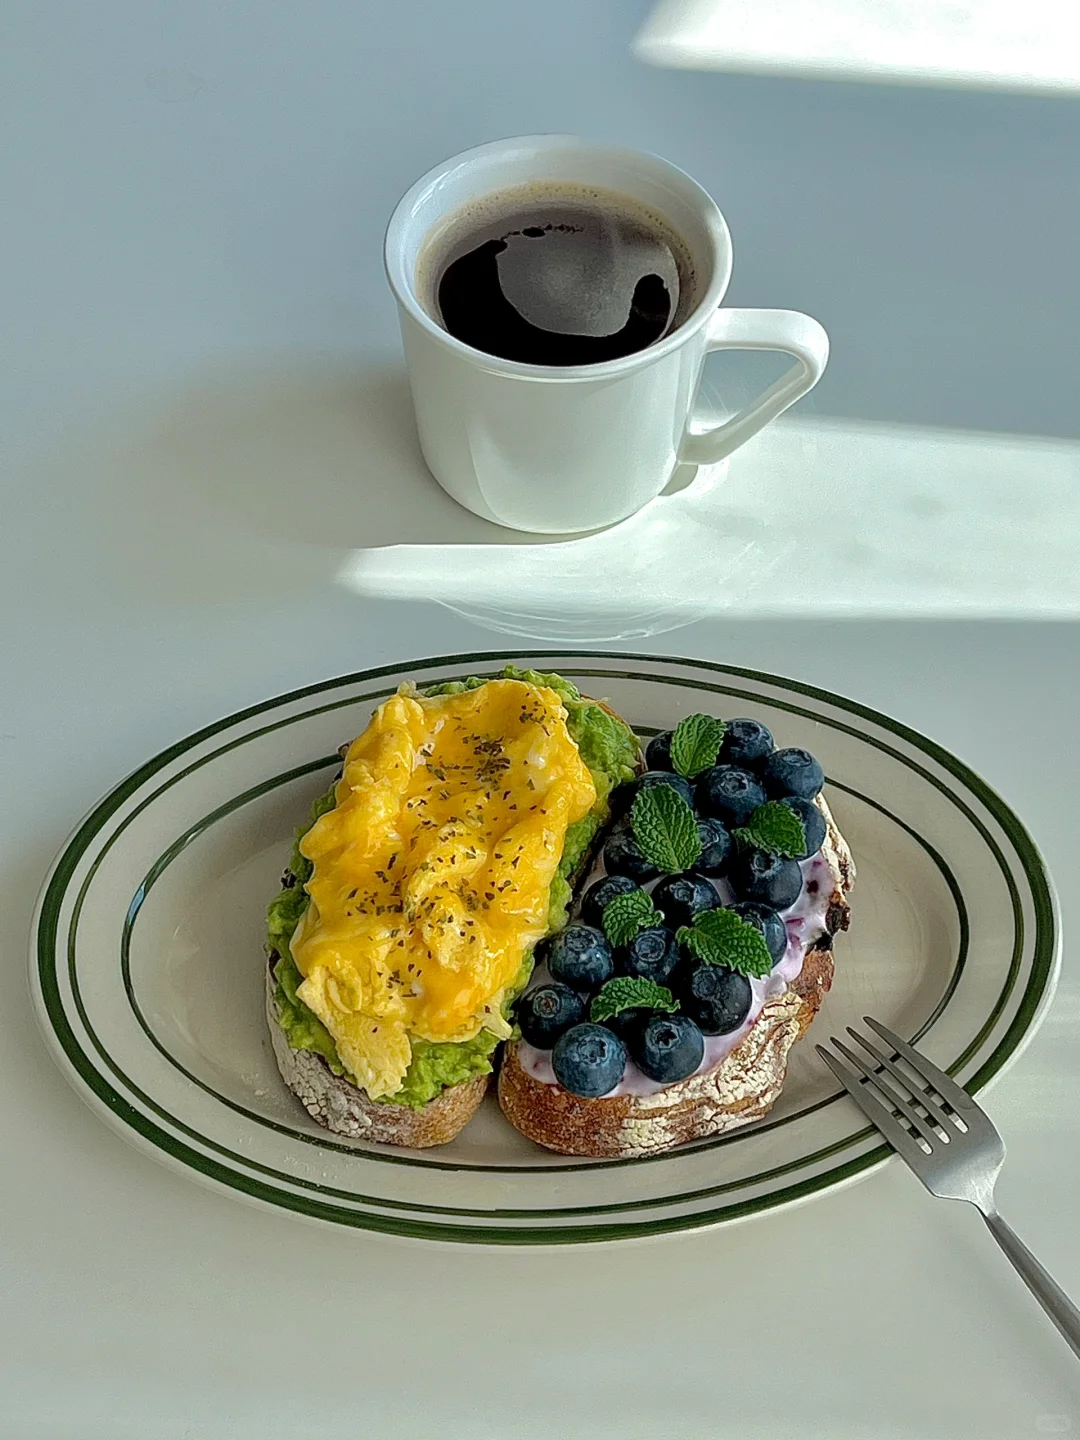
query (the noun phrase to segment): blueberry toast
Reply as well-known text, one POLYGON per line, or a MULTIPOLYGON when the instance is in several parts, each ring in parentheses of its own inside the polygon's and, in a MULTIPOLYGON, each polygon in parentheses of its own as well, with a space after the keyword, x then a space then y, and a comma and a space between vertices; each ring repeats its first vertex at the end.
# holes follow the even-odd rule
POLYGON ((775 1102, 785 1081, 790 1049, 812 1022, 833 979, 833 936, 848 928, 855 865, 822 793, 825 775, 807 750, 776 747, 768 728, 754 720, 693 715, 649 742, 646 772, 612 794, 613 821, 573 908, 572 922, 541 945, 531 982, 514 1005, 520 1038, 507 1045, 499 1077, 499 1105, 514 1127, 542 1146, 566 1154, 612 1159, 650 1155, 760 1119, 775 1102))

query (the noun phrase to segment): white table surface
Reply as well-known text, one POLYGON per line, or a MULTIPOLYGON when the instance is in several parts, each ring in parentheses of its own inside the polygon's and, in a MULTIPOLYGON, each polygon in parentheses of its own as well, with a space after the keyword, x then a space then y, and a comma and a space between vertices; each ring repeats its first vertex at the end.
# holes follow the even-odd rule
MULTIPOLYGON (((501 132, 564 127, 663 149, 731 198, 734 226, 749 237, 739 303, 795 304, 822 314, 838 344, 821 412, 973 428, 1070 434, 1075 194, 1039 192, 1038 226, 1017 218, 1034 191, 1025 147, 1063 143, 1076 120, 1053 106, 962 109, 959 97, 792 91, 649 73, 625 53, 641 10, 620 3, 385 7, 103 3, 11 6, 5 19, 4 267, 3 510, 0 582, 0 860, 0 1437, 21 1440, 332 1440, 342 1437, 692 1437, 991 1440, 1080 1430, 1080 1369, 1005 1264, 973 1211, 931 1200, 898 1165, 802 1209, 727 1230, 610 1249, 540 1252, 447 1250, 313 1228, 206 1192, 139 1155, 92 1117, 52 1065, 33 1027, 24 980, 26 935, 34 892, 64 834, 104 788, 161 746, 224 713, 302 682, 405 657, 506 643, 439 606, 349 590, 312 536, 268 535, 253 504, 229 517, 191 498, 179 469, 138 449, 149 416, 193 381, 270 351, 392 361, 397 341, 376 258, 378 230, 397 192, 439 155, 501 132), (920 251, 896 285, 881 278, 907 251, 886 236, 885 182, 858 165, 870 145, 903 177, 908 199, 936 198, 933 264, 920 251), (1004 296, 992 323, 1003 346, 992 356, 983 300, 999 255, 967 252, 963 229, 991 174, 1003 248, 1032 263, 1022 300, 1004 296), (808 204, 823 233, 794 250, 776 238, 791 207, 808 204), (878 337, 892 324, 901 337, 875 370, 878 337), (865 229, 844 253, 854 216, 865 229)), ((740 618, 738 610, 641 643, 823 682, 922 729, 979 769, 1027 820, 1057 880, 1068 925, 1080 903, 1080 822, 1074 800, 1080 631, 1071 622, 740 618)), ((999 1189, 1002 1209, 1065 1287, 1080 1296, 1080 1242, 1074 1198, 1080 1179, 1080 984, 1067 952, 1059 994, 1039 1037, 985 1098, 1011 1152, 999 1189)), ((306 465, 294 460, 297 504, 304 503, 306 465)), ((311 466, 328 464, 313 425, 311 466)))

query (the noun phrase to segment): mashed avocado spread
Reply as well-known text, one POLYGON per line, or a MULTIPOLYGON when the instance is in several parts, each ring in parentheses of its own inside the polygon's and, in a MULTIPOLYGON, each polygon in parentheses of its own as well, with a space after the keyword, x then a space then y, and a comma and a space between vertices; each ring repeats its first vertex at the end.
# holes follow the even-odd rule
MULTIPOLYGON (((576 688, 562 677, 506 666, 501 678, 516 679, 555 690, 567 710, 567 729, 592 775, 598 796, 592 811, 567 829, 562 859, 550 890, 549 933, 565 926, 576 877, 587 859, 594 838, 609 817, 609 795, 616 786, 633 778, 638 754, 638 743, 626 725, 594 701, 583 699, 576 688)), ((274 962, 275 997, 282 1029, 292 1047, 319 1053, 337 1076, 346 1075, 329 1031, 296 993, 303 979, 291 955, 290 941, 310 900, 304 887, 312 872, 311 863, 300 853, 299 840, 321 815, 335 806, 335 785, 313 805, 308 825, 298 831, 287 873, 290 883, 272 900, 267 913, 268 949, 279 958, 274 962)), ((491 1071, 491 1057, 499 1040, 485 1029, 471 1040, 455 1043, 435 1043, 411 1037, 412 1056, 402 1087, 386 1101, 420 1109, 444 1089, 491 1071)), ((482 679, 471 678, 430 688, 423 693, 430 696, 459 693, 483 685, 482 679)), ((525 985, 533 966, 529 957, 514 987, 515 996, 525 985)))

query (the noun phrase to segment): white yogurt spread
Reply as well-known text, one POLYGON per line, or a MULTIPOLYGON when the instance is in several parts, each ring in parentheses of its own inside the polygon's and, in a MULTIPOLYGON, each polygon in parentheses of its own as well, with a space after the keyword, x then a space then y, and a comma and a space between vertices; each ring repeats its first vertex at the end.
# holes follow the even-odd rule
MULTIPOLYGON (((746 1019, 739 1028, 725 1035, 705 1035, 704 1059, 695 1074, 708 1072, 720 1063, 744 1038, 760 1014, 767 1001, 782 995, 801 971, 805 953, 826 930, 825 922, 833 886, 830 869, 822 854, 818 853, 799 863, 803 878, 802 890, 795 903, 781 913, 787 929, 788 943, 784 954, 766 978, 750 978, 752 1003, 746 1019)), ((519 1063, 528 1074, 542 1083, 553 1085, 558 1084, 552 1067, 550 1050, 540 1050, 521 1040, 516 1051, 519 1063)), ((652 1095, 668 1087, 643 1074, 632 1060, 628 1060, 622 1080, 604 1098, 622 1095, 652 1095)), ((732 903, 733 893, 724 880, 712 880, 724 905, 732 903)), ((545 966, 538 966, 529 988, 551 980, 545 966)), ((589 879, 590 884, 605 873, 601 865, 589 879)))

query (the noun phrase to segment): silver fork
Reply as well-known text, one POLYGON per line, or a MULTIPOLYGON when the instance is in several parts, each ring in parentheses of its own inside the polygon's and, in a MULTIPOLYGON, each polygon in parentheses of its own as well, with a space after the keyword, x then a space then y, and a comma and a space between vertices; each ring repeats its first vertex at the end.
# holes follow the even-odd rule
POLYGON ((1080 1357, 1080 1312, 996 1210, 994 1185, 1005 1158, 1005 1146, 991 1121, 964 1089, 910 1045, 867 1015, 863 1020, 888 1046, 886 1051, 849 1026, 848 1033, 869 1056, 865 1060, 834 1036, 830 1041, 844 1061, 819 1044, 816 1049, 859 1106, 934 1196, 968 1201, 980 1211, 992 1235, 1071 1348, 1080 1357))

